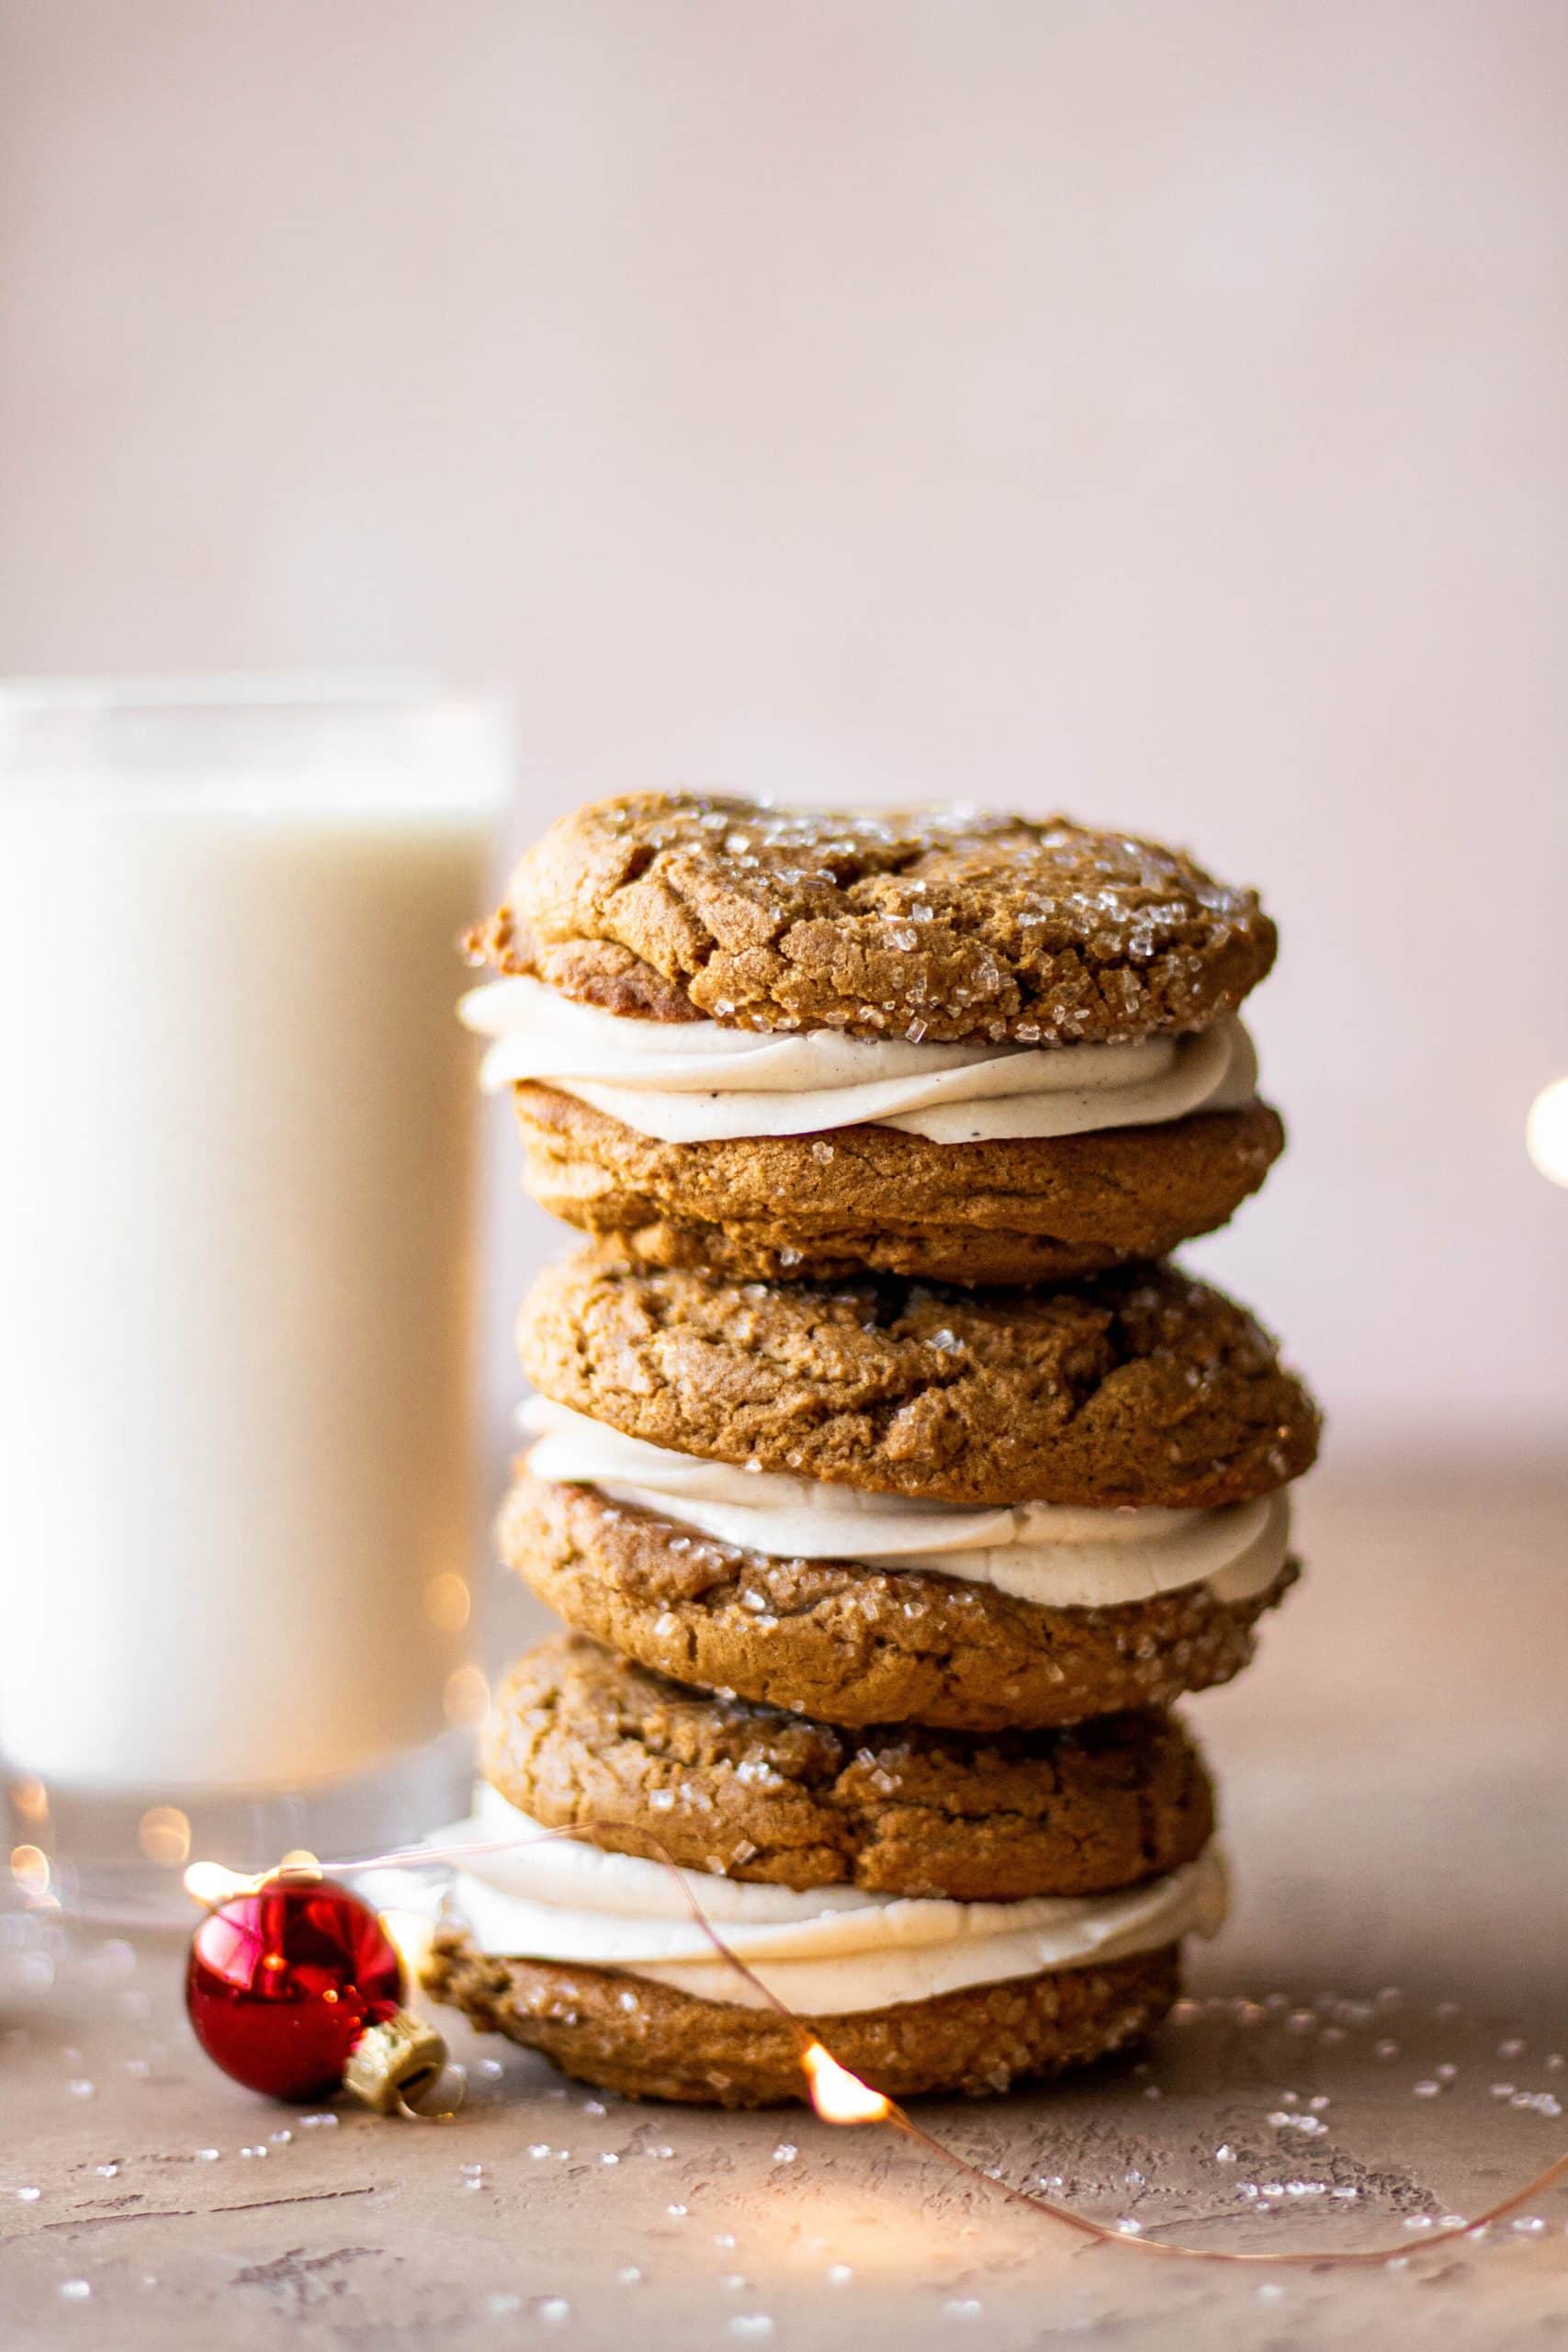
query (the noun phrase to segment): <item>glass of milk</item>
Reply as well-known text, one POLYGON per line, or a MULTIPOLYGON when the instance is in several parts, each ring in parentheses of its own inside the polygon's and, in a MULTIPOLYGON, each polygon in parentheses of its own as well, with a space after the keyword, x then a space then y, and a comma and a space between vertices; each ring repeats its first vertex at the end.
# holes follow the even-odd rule
POLYGON ((470 1056, 454 1018, 459 930, 486 904, 488 847, 510 779, 503 716, 418 682, 240 681, 0 685, 0 1731, 15 1886, 32 1902, 165 1908, 188 1859, 256 1870, 298 1849, 323 1855, 402 1842, 463 1810, 467 1736, 484 1692, 463 1643, 475 1549, 469 1321, 474 1117, 470 1056))

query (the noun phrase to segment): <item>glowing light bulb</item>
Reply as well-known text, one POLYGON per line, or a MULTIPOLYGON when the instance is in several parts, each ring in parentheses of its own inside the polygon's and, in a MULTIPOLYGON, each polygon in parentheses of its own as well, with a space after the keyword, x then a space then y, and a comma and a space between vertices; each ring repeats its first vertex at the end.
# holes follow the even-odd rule
POLYGON ((1538 1171, 1551 1182, 1568 1188, 1568 1076, 1549 1083, 1535 1096, 1527 1117, 1526 1140, 1528 1153, 1538 1171))
POLYGON ((186 1891, 195 1901, 207 1905, 218 1905, 250 1889, 255 1883, 252 1878, 235 1872, 217 1861, 199 1860, 190 1864, 184 1871, 182 1883, 186 1891))
POLYGON ((842 2125, 872 2123, 885 2120, 892 2111, 891 2101, 841 2065, 818 2042, 812 2041, 806 2050, 802 2062, 807 2079, 811 2101, 818 2116, 828 2122, 842 2125))

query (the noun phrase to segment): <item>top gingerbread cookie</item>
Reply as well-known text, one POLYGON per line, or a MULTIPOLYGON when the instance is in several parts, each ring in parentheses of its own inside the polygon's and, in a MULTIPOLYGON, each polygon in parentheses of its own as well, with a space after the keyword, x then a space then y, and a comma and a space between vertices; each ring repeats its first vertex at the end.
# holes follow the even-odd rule
POLYGON ((569 997, 623 1015, 773 1031, 829 1027, 853 1036, 1054 1044, 1111 1042, 1202 1029, 1236 1006, 1271 967, 1277 936, 1255 893, 1218 883, 1179 851, 1055 818, 1040 820, 958 808, 849 814, 689 793, 641 793, 591 804, 558 822, 520 861, 505 904, 466 942, 474 960, 536 978, 569 997))

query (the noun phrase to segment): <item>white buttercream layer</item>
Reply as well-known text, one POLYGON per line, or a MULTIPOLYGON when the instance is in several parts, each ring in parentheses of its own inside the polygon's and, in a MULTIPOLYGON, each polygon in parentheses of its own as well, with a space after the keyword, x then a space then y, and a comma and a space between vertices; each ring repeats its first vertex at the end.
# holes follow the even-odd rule
POLYGON ((1288 1556, 1291 1509, 1285 1493, 1212 1510, 1077 1508, 1032 1502, 981 1510, 699 1460, 623 1434, 547 1399, 535 1396, 521 1410, 522 1426, 536 1439, 528 1458, 531 1474, 545 1481, 592 1485, 610 1500, 675 1521, 717 1542, 776 1558, 849 1560, 887 1568, 936 1571, 1047 1607, 1102 1607, 1135 1602, 1201 1583, 1227 1602, 1251 1598, 1273 1582, 1288 1556))
POLYGON ((960 1988, 1111 1961, 1160 1949, 1188 1933, 1213 1934, 1226 1915, 1227 1889, 1224 1858, 1211 1846, 1197 1860, 1141 1886, 1109 1895, 983 1903, 879 1895, 842 1887, 800 1892, 687 1871, 649 1859, 605 1852, 573 1838, 551 1836, 488 1786, 479 1792, 473 1818, 447 1834, 453 1843, 518 1839, 503 1852, 476 1855, 457 1878, 453 1898, 479 1948, 491 1954, 611 1968, 714 2002, 761 2007, 762 1996, 716 1953, 691 1912, 694 1900, 728 1945, 778 1998, 804 2016, 831 2015, 925 2000, 960 1988))
POLYGON ((1255 1098, 1258 1068, 1251 1042, 1241 1022, 1228 1015, 1199 1034, 1119 1045, 927 1044, 904 1038, 863 1041, 827 1028, 789 1035, 729 1028, 710 1021, 671 1023, 630 1019, 574 1002, 530 978, 515 977, 490 982, 464 996, 458 1011, 467 1026, 492 1041, 482 1066, 482 1083, 492 1091, 520 1080, 544 1080, 647 1136, 675 1143, 820 1133, 863 1123, 893 1127, 941 1143, 1059 1136, 1121 1126, 1166 1123, 1197 1111, 1239 1107, 1255 1098))

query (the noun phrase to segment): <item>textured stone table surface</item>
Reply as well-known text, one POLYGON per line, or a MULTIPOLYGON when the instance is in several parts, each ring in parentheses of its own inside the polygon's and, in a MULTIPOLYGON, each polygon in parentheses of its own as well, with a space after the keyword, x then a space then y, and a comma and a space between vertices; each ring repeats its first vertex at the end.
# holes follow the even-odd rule
POLYGON ((280 2110, 228 2084, 194 2050, 179 2010, 180 1945, 87 1936, 64 1943, 32 1918, 0 1914, 0 2346, 24 2347, 481 2346, 852 2347, 1055 2345, 1270 2346, 1568 2345, 1568 2192, 1545 2193, 1516 2222, 1422 2258, 1420 2242, 1444 2212, 1477 2211, 1568 2146, 1568 1498, 1543 1475, 1453 1467, 1422 1476, 1321 1474, 1303 1501, 1310 1580, 1269 1634, 1257 1670, 1190 1710, 1220 1766, 1239 1899, 1226 1936, 1195 1958, 1191 2001, 1142 2063, 1060 2091, 925 2109, 922 2120, 978 2164, 1158 2235, 1252 2251, 1397 2242, 1409 2256, 1392 2267, 1226 2268, 1084 2245, 883 2130, 831 2131, 800 2111, 731 2118, 598 2101, 525 2054, 458 2033, 469 2098, 448 2127, 280 2110))

